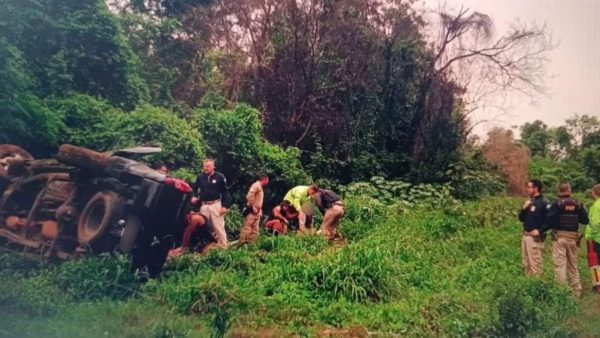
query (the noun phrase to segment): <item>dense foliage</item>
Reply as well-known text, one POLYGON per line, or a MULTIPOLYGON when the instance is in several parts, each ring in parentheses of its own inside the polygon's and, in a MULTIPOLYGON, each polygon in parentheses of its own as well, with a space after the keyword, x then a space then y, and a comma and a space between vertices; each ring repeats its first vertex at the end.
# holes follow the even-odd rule
MULTIPOLYGON (((464 86, 457 82, 449 64, 440 64, 452 47, 429 44, 423 33, 430 28, 412 7, 412 1, 310 1, 305 3, 265 1, 121 1, 86 0, 32 1, 0 0, 4 15, 0 20, 0 113, 4 122, 0 128, 0 141, 21 144, 38 156, 48 156, 63 141, 103 150, 143 143, 160 143, 167 151, 162 159, 184 176, 191 177, 204 153, 215 156, 235 183, 244 184, 259 171, 271 171, 281 182, 306 183, 309 177, 341 184, 377 176, 429 183, 445 181, 447 168, 460 159, 460 148, 468 132, 468 119, 465 113, 464 86), (230 120, 239 113, 238 102, 246 102, 255 108, 252 123, 232 125, 212 131, 216 124, 228 124, 226 118, 208 111, 232 111, 230 120), (224 140, 232 140, 239 135, 250 135, 254 139, 218 145, 224 140)), ((459 32, 474 32, 490 25, 489 18, 476 13, 468 19, 459 14, 453 23, 444 21, 450 37, 458 25, 464 25, 459 32)))
POLYGON ((530 165, 530 176, 540 178, 551 190, 555 190, 560 182, 570 182, 575 190, 584 191, 600 181, 600 140, 597 136, 600 132, 600 120, 596 116, 582 115, 577 115, 566 120, 565 124, 551 129, 541 121, 537 120, 532 123, 527 123, 521 127, 521 141, 530 148, 534 156, 530 165))

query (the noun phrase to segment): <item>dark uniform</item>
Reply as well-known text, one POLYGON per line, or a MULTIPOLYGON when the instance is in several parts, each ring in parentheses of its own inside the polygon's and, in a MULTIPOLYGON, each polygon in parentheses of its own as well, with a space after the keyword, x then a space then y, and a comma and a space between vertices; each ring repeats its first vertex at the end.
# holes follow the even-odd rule
POLYGON ((519 214, 519 219, 523 224, 524 229, 521 246, 522 262, 526 276, 541 276, 543 259, 542 256, 544 233, 547 228, 546 223, 546 218, 548 210, 550 206, 548 201, 544 199, 542 195, 533 198, 529 206, 521 210, 519 214), (538 229, 539 235, 532 232, 538 229))
POLYGON ((225 176, 220 173, 215 171, 211 176, 207 175, 203 173, 197 176, 194 190, 202 204, 199 212, 208 217, 212 223, 219 246, 223 248, 227 247, 227 237, 225 229, 225 224, 224 215, 221 215, 221 207, 228 208, 230 204, 230 197, 225 176))
POLYGON ((551 205, 550 209, 547 216, 547 227, 552 230, 553 237, 552 251, 555 279, 558 283, 566 284, 568 278, 574 297, 580 297, 582 288, 577 267, 577 255, 580 238, 579 228, 579 224, 588 224, 589 220, 588 215, 583 205, 576 200, 566 197, 561 197, 551 205))
POLYGON ((213 175, 209 176, 203 173, 197 176, 194 187, 194 191, 201 202, 211 202, 220 200, 223 207, 228 208, 231 201, 225 176, 219 172, 215 171, 213 175))

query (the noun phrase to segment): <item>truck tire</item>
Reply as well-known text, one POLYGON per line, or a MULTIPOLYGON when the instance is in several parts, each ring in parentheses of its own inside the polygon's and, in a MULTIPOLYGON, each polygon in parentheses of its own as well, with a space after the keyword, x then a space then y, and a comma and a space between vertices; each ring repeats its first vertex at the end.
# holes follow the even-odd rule
POLYGON ((0 181, 5 181, 15 177, 26 176, 29 174, 27 170, 24 166, 26 162, 34 160, 34 157, 29 153, 20 147, 15 145, 7 144, 0 144, 0 181), (12 166, 9 164, 12 162, 12 166))
POLYGON ((77 230, 78 241, 82 244, 90 246, 99 240, 108 230, 111 226, 117 222, 125 207, 125 203, 119 195, 110 191, 103 191, 97 193, 88 201, 83 210, 79 219, 77 230))
POLYGON ((31 154, 20 147, 15 145, 9 144, 0 144, 0 160, 1 158, 10 157, 14 157, 15 155, 19 155, 23 160, 28 161, 34 160, 34 158, 31 154))

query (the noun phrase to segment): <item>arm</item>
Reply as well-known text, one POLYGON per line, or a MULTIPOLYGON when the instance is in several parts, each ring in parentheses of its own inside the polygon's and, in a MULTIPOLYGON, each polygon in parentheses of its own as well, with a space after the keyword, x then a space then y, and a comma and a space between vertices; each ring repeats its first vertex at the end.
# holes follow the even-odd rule
POLYGON ((325 214, 325 209, 323 208, 322 201, 322 197, 320 193, 318 193, 314 196, 314 200, 315 204, 323 215, 325 214))
POLYGON ((273 218, 277 219, 285 223, 286 224, 288 224, 288 220, 281 214, 281 208, 279 207, 275 207, 272 212, 273 214, 273 218))
POLYGON ((220 185, 221 203, 223 208, 228 209, 230 205, 231 201, 231 199, 227 185, 227 183, 226 179, 224 175, 221 175, 221 181, 220 185))
POLYGON ((297 195, 297 193, 293 191, 291 194, 291 199, 290 201, 292 205, 296 210, 296 211, 301 212, 302 208, 302 206, 301 197, 297 195))
POLYGON ((521 222, 525 222, 527 214, 528 214, 529 208, 532 203, 532 200, 530 199, 525 200, 525 201, 519 214, 519 219, 521 222))
POLYGON ((526 208, 522 208, 518 216, 519 220, 519 221, 524 222, 527 214, 527 210, 526 208))
POLYGON ((543 231, 556 228, 558 226, 559 216, 558 209, 558 205, 555 203, 553 203, 550 209, 547 214, 546 219, 546 227, 543 231))
POLYGON ((256 194, 256 190, 254 184, 252 184, 247 194, 246 195, 246 202, 248 206, 252 206, 253 205, 256 194))
POLYGON ((579 217, 579 223, 582 224, 586 225, 589 224, 589 217, 587 212, 583 204, 580 204, 579 217))
POLYGON ((194 196, 198 197, 199 199, 200 195, 201 188, 200 183, 200 176, 199 174, 196 178, 196 180, 193 186, 193 192, 194 196))
POLYGON ((255 183, 250 187, 250 188, 246 196, 246 203, 248 207, 252 208, 252 213, 257 214, 260 210, 258 209, 263 208, 258 206, 257 207, 257 202, 256 198, 258 193, 259 193, 260 186, 255 183))
POLYGON ((550 228, 547 222, 549 210, 551 207, 550 203, 546 201, 543 201, 540 205, 541 211, 540 209, 542 223, 540 226, 540 232, 543 233, 550 229, 550 228))

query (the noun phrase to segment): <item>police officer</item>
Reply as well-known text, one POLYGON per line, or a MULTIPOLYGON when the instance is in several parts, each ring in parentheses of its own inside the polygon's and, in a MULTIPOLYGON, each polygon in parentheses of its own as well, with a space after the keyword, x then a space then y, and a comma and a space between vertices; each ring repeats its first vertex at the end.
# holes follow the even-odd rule
POLYGON ((528 182, 527 187, 527 193, 529 197, 524 203, 522 209, 519 214, 519 219, 523 224, 524 228, 521 246, 522 262, 524 269, 525 275, 539 277, 542 273, 542 264, 543 262, 542 253, 544 246, 544 232, 546 229, 546 217, 548 209, 550 206, 547 200, 545 200, 542 194, 542 183, 535 179, 528 182))
MULTIPOLYGON (((215 170, 215 161, 211 159, 206 159, 203 163, 203 173, 197 176, 194 189, 195 193, 197 193, 201 204, 200 213, 208 217, 214 228, 215 236, 220 247, 227 248, 227 237, 225 229, 225 221, 224 217, 228 210, 230 203, 230 198, 228 190, 227 183, 225 176, 215 170)), ((192 203, 198 200, 193 198, 192 203)))
POLYGON ((323 222, 320 231, 331 241, 332 241, 339 237, 337 229, 338 225, 344 214, 344 205, 339 196, 331 190, 319 188, 315 196, 315 203, 323 215, 323 222))
POLYGON ((567 284, 567 277, 568 277, 574 298, 580 298, 582 287, 580 281, 577 265, 577 254, 579 243, 581 239, 579 231, 579 224, 588 224, 589 220, 588 215, 583 205, 576 200, 571 198, 571 186, 567 183, 562 183, 559 187, 559 198, 551 206, 547 218, 547 225, 552 231, 552 256, 554 268, 555 280, 560 283, 567 284))

